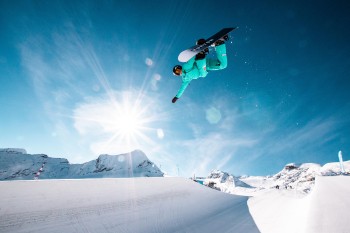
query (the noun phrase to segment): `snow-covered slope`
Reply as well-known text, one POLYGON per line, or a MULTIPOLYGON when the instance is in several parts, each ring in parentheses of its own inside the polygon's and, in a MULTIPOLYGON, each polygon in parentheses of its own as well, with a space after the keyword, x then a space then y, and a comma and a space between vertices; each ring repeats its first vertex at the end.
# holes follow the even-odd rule
POLYGON ((104 179, 59 180, 0 181, 0 232, 48 232, 52 233, 71 232, 87 232, 160 233, 186 232, 197 233, 227 232, 225 233, 237 232, 252 233, 259 232, 249 212, 247 204, 247 197, 230 195, 207 188, 188 179, 180 178, 138 178, 122 179, 118 178, 104 179))
POLYGON ((314 188, 309 197, 309 208, 307 209, 308 221, 306 221, 305 232, 327 233, 332 232, 350 232, 349 211, 350 205, 350 201, 349 197, 350 193, 350 176, 327 177, 323 176, 321 177, 316 177, 316 183, 314 188))
POLYGON ((45 162, 44 170, 45 171, 41 173, 40 178, 48 179, 49 178, 60 178, 67 177, 68 172, 69 168, 69 163, 67 159, 57 158, 51 158, 46 155, 42 154, 26 154, 25 150, 21 151, 18 150, 0 149, 0 180, 25 179, 33 179, 35 175, 39 170, 45 162))
POLYGON ((90 161, 81 165, 71 165, 68 176, 72 178, 89 177, 158 177, 163 176, 163 174, 154 163, 152 163, 142 151, 137 150, 127 154, 115 155, 100 155, 97 160, 90 161))
POLYGON ((68 159, 56 158, 51 158, 43 154, 27 154, 25 150, 21 149, 0 149, 0 180, 27 179, 33 179, 39 170, 41 169, 39 179, 80 178, 115 177, 140 177, 144 176, 151 177, 155 177, 163 176, 163 174, 157 166, 152 163, 142 151, 137 150, 126 154, 118 155, 101 155, 95 160, 82 164, 69 164, 68 159))
POLYGON ((17 154, 15 153, 20 154, 27 154, 26 150, 21 148, 2 148, 1 150, 0 148, 0 152, 8 153, 17 154))
POLYGON ((301 192, 308 193, 311 189, 314 184, 316 174, 318 174, 321 167, 319 164, 307 163, 299 165, 292 163, 286 165, 283 170, 275 175, 271 178, 274 182, 272 183, 274 184, 273 188, 282 189, 290 189, 297 190, 301 192))
MULTIPOLYGON (((341 169, 339 163, 340 162, 335 162, 331 163, 328 163, 323 166, 319 171, 321 175, 326 176, 330 176, 339 175, 341 173, 341 169)), ((345 172, 348 174, 350 173, 350 161, 347 161, 343 162, 345 172)))
POLYGON ((204 181, 203 184, 211 188, 216 189, 223 192, 229 193, 233 193, 238 194, 241 189, 245 190, 245 192, 250 192, 247 190, 253 189, 253 187, 247 184, 236 177, 225 172, 218 170, 213 170, 204 181))
MULTIPOLYGON (((340 175, 340 167, 339 163, 328 163, 321 167, 319 164, 311 163, 298 164, 290 163, 285 166, 280 172, 272 176, 254 176, 236 177, 225 172, 216 170, 212 171, 204 181, 204 184, 210 187, 227 193, 250 196, 258 194, 259 192, 273 189, 284 190, 289 190, 294 192, 293 195, 304 195, 310 193, 315 183, 315 177, 319 175, 321 176, 340 175)), ((343 162, 346 173, 350 171, 350 161, 343 162)))
POLYGON ((349 232, 350 226, 348 212, 350 204, 350 200, 348 197, 350 193, 350 176, 317 176, 315 186, 309 195, 302 198, 285 194, 287 194, 285 190, 272 190, 261 193, 249 199, 248 203, 249 209, 259 229, 263 233, 317 233, 327 233, 331 232, 344 233, 349 232))

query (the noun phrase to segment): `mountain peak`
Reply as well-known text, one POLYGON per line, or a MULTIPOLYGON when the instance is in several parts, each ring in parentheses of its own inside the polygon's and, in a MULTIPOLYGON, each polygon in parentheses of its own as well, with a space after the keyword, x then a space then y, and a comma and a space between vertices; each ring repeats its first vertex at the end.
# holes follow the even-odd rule
POLYGON ((159 177, 164 175, 162 171, 152 162, 148 158, 142 150, 136 150, 126 154, 115 155, 101 154, 97 159, 81 164, 69 164, 68 159, 57 158, 53 158, 40 154, 37 155, 27 154, 24 149, 0 149, 0 180, 23 179, 32 179, 40 171, 39 179, 44 179, 53 178, 57 179, 64 178, 77 178, 128 177, 159 177))
POLYGON ((21 148, 0 148, 0 152, 11 154, 27 154, 26 150, 21 148))

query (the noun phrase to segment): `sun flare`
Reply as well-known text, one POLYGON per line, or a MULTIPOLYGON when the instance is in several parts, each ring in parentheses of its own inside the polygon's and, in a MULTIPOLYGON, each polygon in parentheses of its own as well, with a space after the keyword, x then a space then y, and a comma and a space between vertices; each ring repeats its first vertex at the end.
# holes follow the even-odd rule
POLYGON ((97 153, 115 153, 121 151, 125 152, 150 146, 154 144, 156 139, 164 139, 164 131, 158 126, 161 121, 161 117, 150 97, 143 96, 139 93, 123 92, 116 92, 103 98, 98 98, 81 105, 75 112, 74 116, 75 120, 75 126, 78 130, 80 134, 95 138, 94 142, 91 146, 92 150, 97 153), (156 124, 156 128, 151 127, 156 124))
POLYGON ((130 106, 127 106, 126 109, 124 107, 124 111, 118 113, 118 115, 115 120, 114 130, 122 136, 125 137, 131 137, 135 135, 135 134, 139 134, 143 126, 143 124, 142 120, 138 114, 137 111, 131 111, 130 106))

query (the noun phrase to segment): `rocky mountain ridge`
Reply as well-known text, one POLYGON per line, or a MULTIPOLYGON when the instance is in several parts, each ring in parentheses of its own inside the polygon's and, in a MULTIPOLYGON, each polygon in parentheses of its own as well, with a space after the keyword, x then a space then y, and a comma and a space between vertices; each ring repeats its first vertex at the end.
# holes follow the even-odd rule
POLYGON ((24 149, 10 148, 0 149, 0 180, 23 180, 34 179, 62 179, 77 178, 128 177, 160 177, 165 174, 152 162, 148 158, 142 151, 136 150, 129 153, 117 155, 109 155, 105 154, 101 155, 96 159, 82 164, 70 164, 68 160, 63 158, 52 158, 44 154, 28 154, 24 149))

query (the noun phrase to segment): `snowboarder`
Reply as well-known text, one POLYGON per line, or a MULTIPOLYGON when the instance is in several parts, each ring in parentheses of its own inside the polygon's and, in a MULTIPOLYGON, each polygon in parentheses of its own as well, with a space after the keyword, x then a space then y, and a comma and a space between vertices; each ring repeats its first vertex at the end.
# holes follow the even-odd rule
MULTIPOLYGON (((178 65, 174 66, 173 71, 174 75, 182 77, 182 84, 176 96, 172 99, 172 103, 175 103, 182 95, 189 84, 193 79, 197 79, 201 77, 207 77, 208 71, 219 70, 223 69, 227 67, 227 62, 226 47, 225 42, 229 39, 227 35, 222 38, 214 43, 217 59, 206 59, 206 55, 209 51, 207 49, 199 53, 181 66, 182 65, 178 65)), ((205 39, 199 39, 197 42, 198 45, 205 43, 205 39)))

